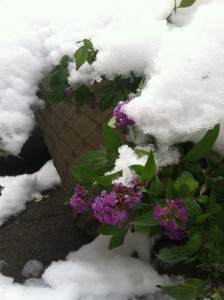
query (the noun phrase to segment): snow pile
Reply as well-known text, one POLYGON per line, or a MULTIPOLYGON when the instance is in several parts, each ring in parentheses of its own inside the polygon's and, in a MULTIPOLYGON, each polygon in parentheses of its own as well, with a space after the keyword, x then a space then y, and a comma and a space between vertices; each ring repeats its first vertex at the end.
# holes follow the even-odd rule
MULTIPOLYGON (((146 134, 152 134, 161 142, 165 142, 171 144, 182 141, 191 140, 195 138, 195 134, 204 132, 219 122, 223 123, 224 101, 223 103, 224 91, 223 81, 224 79, 224 63, 222 50, 224 46, 224 38, 221 33, 224 29, 224 14, 223 16, 224 5, 223 1, 214 1, 211 4, 202 6, 196 12, 190 24, 181 28, 175 28, 167 33, 166 37, 157 57, 154 61, 154 71, 140 97, 134 99, 125 107, 129 115, 143 131, 146 134)), ((224 143, 222 126, 221 131, 221 135, 218 142, 219 150, 224 154, 223 147, 224 143)))
MULTIPOLYGON (((70 254, 65 261, 53 262, 51 266, 46 270, 41 279, 28 279, 24 285, 17 284, 13 284, 13 280, 4 276, 0 276, 0 290, 1 300, 34 300, 38 299, 48 300, 52 299, 59 300, 120 300, 135 299, 134 296, 139 296, 150 293, 152 294, 158 291, 155 284, 166 284, 171 282, 167 276, 159 276, 148 263, 150 249, 153 245, 145 235, 129 233, 123 246, 110 251, 107 248, 110 237, 101 236, 97 237, 93 242, 70 254), (132 251, 137 251, 139 255, 139 259, 131 257, 132 251)), ((157 299, 150 295, 151 299, 157 299)))
MULTIPOLYGON (((89 0, 81 1, 75 0, 56 1, 51 0, 47 1, 41 0, 32 1, 26 0, 1 0, 0 5, 1 14, 0 27, 0 66, 2 74, 0 81, 0 109, 1 113, 0 126, 0 148, 17 155, 28 137, 35 123, 32 109, 38 107, 43 104, 36 96, 39 82, 61 58, 65 53, 73 56, 74 52, 79 46, 77 42, 85 38, 91 38, 101 50, 111 48, 109 41, 113 42, 116 49, 116 39, 120 43, 119 35, 121 31, 127 39, 129 35, 129 25, 134 24, 139 28, 149 26, 155 13, 164 18, 170 12, 172 0, 167 1, 167 5, 162 5, 162 0, 155 4, 151 1, 143 0, 141 6, 126 0, 122 2, 109 0, 107 2, 100 0, 93 1, 89 0), (142 26, 138 16, 144 14, 142 26), (149 22, 148 17, 147 11, 149 11, 149 22), (107 38, 104 45, 105 35, 107 38)), ((105 66, 107 59, 107 50, 102 51, 103 60, 97 67, 104 72, 109 66, 105 66)), ((139 45, 144 50, 144 42, 150 43, 149 38, 144 38, 145 42, 140 38, 144 36, 142 33, 138 40, 139 45)), ((158 27, 162 35, 166 30, 165 21, 160 21, 158 27)), ((141 69, 145 68, 145 62, 144 55, 140 55, 141 69)), ((139 63, 138 58, 131 67, 137 71, 139 63)), ((126 64, 130 62, 129 54, 126 60, 126 64)), ((130 68, 126 67, 124 72, 130 72, 130 68)), ((136 27, 135 38, 139 34, 136 27)), ((134 48, 130 56, 135 55, 134 48)), ((116 65, 121 63, 117 60, 116 65)), ((151 33, 153 39, 155 34, 151 33)), ((123 49, 123 53, 127 50, 123 49)))
POLYGON ((29 261, 25 264, 21 273, 23 276, 27 278, 32 277, 38 277, 38 274, 39 276, 41 269, 42 271, 43 266, 42 262, 41 262, 37 260, 31 260, 29 261))
POLYGON ((26 203, 37 198, 41 197, 41 192, 51 189, 60 184, 60 179, 54 166, 52 161, 48 161, 39 171, 30 175, 26 174, 15 176, 10 176, 0 177, 0 185, 4 187, 2 191, 2 195, 0 198, 0 225, 2 225, 7 218, 11 216, 19 213, 25 209, 26 203))
MULTIPOLYGON (((72 56, 76 49, 81 45, 76 43, 85 38, 90 38, 95 46, 99 51, 96 62, 92 65, 85 64, 77 73, 74 69, 74 64, 69 65, 71 85, 80 82, 91 83, 103 74, 110 78, 120 74, 126 76, 132 71, 137 75, 146 76, 146 84, 141 96, 135 99, 126 106, 129 115, 144 133, 152 134, 162 143, 166 142, 170 144, 191 139, 195 139, 195 135, 201 135, 203 130, 210 128, 216 123, 222 121, 224 108, 222 99, 224 94, 223 79, 223 67, 222 52, 224 41, 222 33, 224 28, 224 17, 222 13, 224 4, 222 0, 197 0, 192 7, 177 10, 177 14, 170 18, 173 24, 166 23, 166 18, 173 9, 174 0, 142 0, 140 5, 136 2, 113 0, 80 1, 76 0, 53 1, 1 0, 0 5, 2 16, 0 22, 1 27, 0 36, 0 65, 3 75, 0 80, 0 109, 1 113, 0 126, 0 147, 14 154, 18 154, 34 125, 33 108, 42 105, 41 101, 37 99, 36 94, 38 83, 60 59, 65 54, 72 56)), ((224 142, 224 133, 222 129, 217 146, 222 153, 224 142)))

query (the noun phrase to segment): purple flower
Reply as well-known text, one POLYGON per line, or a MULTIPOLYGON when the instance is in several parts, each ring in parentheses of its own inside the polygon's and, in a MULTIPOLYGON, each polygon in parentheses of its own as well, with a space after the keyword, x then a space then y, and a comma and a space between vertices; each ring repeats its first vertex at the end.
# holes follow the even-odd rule
POLYGON ((139 202, 142 195, 141 186, 139 179, 133 178, 130 186, 125 186, 121 183, 116 183, 110 193, 107 193, 107 191, 102 191, 101 195, 96 197, 92 207, 93 207, 95 217, 101 222, 113 225, 122 223, 123 221, 130 220, 131 216, 131 209, 139 202))
POLYGON ((66 87, 68 88, 64 88, 66 89, 64 90, 67 96, 70 97, 73 95, 73 91, 71 87, 66 87))
POLYGON ((181 228, 180 227, 177 222, 176 219, 180 220, 186 223, 188 218, 187 215, 187 210, 185 206, 180 199, 172 200, 167 199, 166 202, 166 206, 164 207, 159 206, 161 205, 157 205, 154 212, 154 218, 157 219, 161 219, 160 224, 165 229, 164 234, 168 236, 172 239, 179 240, 187 236, 186 231, 181 228))
POLYGON ((75 188, 74 193, 70 201, 70 203, 75 209, 78 213, 80 213, 84 211, 87 211, 91 209, 94 198, 90 196, 87 190, 82 186, 78 184, 75 188))
POLYGON ((113 115, 115 118, 115 124, 117 128, 124 129, 128 127, 126 126, 131 126, 135 124, 134 120, 128 119, 127 115, 124 111, 124 106, 127 105, 128 102, 130 102, 130 100, 127 101, 120 101, 114 110, 113 115))

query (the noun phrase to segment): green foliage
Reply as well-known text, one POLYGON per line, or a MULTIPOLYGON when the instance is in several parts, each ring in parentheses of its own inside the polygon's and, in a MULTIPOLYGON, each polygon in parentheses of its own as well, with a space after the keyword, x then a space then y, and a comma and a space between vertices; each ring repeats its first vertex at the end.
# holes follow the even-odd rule
POLYGON ((128 231, 128 226, 127 228, 124 224, 123 228, 122 226, 119 231, 118 231, 114 234, 113 235, 109 243, 109 247, 107 248, 111 249, 121 246, 124 242, 125 235, 126 235, 128 231))
MULTIPOLYGON (((162 169, 157 169, 153 153, 135 147, 134 151, 140 158, 147 155, 147 160, 144 166, 135 164, 128 167, 141 182, 143 194, 139 203, 129 211, 129 219, 121 224, 111 225, 102 223, 98 231, 105 235, 111 235, 109 250, 122 245, 128 230, 144 232, 150 236, 163 232, 164 228, 160 225, 160 221, 153 218, 156 205, 161 208, 166 205, 166 199, 174 200, 180 198, 187 211, 187 223, 172 215, 181 230, 185 230, 188 235, 181 246, 175 247, 168 251, 158 255, 159 259, 168 263, 187 262, 196 261, 201 269, 206 270, 211 279, 220 277, 224 272, 224 204, 223 200, 224 188, 224 159, 212 149, 219 133, 220 125, 218 124, 209 130, 197 144, 187 143, 177 145, 182 156, 178 164, 168 166, 162 169)), ((51 90, 51 102, 56 103, 61 102, 67 102, 73 99, 77 107, 91 104, 91 100, 98 99, 96 104, 101 112, 114 106, 121 100, 127 100, 130 93, 141 94, 141 90, 144 84, 144 78, 135 76, 132 72, 128 77, 117 76, 114 80, 109 80, 103 75, 97 93, 82 83, 72 87, 70 97, 66 94, 65 89, 70 88, 68 81, 68 65, 74 59, 64 55, 59 64, 53 68, 49 78, 49 83, 51 90)), ((106 188, 109 192, 113 187, 113 181, 122 175, 121 171, 106 176, 113 168, 118 155, 118 149, 124 143, 115 129, 115 121, 113 117, 108 125, 103 125, 103 133, 106 147, 99 150, 92 151, 79 158, 75 166, 71 168, 71 172, 77 182, 78 182, 91 192, 91 195, 98 195, 106 188)), ((160 287, 164 292, 175 299, 188 300, 202 297, 207 293, 212 299, 217 300, 221 297, 218 290, 213 287, 210 283, 196 279, 188 279, 176 286, 160 287)), ((98 52, 88 38, 79 42, 80 46, 74 55, 77 71, 86 63, 91 64, 95 61, 98 52)), ((179 7, 174 6, 174 10, 191 6, 197 0, 181 0, 179 7)), ((150 141, 154 141, 155 149, 157 145, 153 137, 149 137, 150 141)), ((124 199, 117 199, 123 201, 121 207, 125 205, 124 199)), ((170 23, 172 14, 167 18, 170 23)), ((72 194, 67 197, 67 204, 72 194)))
POLYGON ((97 173, 90 168, 89 167, 81 166, 75 166, 70 169, 71 173, 77 181, 78 181, 82 184, 91 183, 97 177, 97 173))
POLYGON ((91 41, 87 39, 85 39, 81 42, 83 42, 83 46, 82 46, 76 51, 74 55, 76 64, 76 70, 77 70, 86 62, 88 62, 90 64, 92 64, 94 62, 98 51, 94 49, 93 45, 91 41))
POLYGON ((95 178, 95 183, 99 184, 105 187, 108 187, 112 186, 112 181, 122 176, 122 171, 121 171, 108 175, 100 176, 95 178))
MULTIPOLYGON (((137 77, 132 73, 126 78, 118 76, 113 80, 109 80, 103 75, 96 91, 91 91, 87 85, 83 84, 78 84, 74 87, 70 87, 68 80, 69 73, 67 69, 70 62, 74 60, 66 55, 61 58, 60 64, 54 67, 49 77, 49 83, 51 90, 51 95, 50 99, 51 103, 66 102, 74 98, 76 106, 79 107, 83 105, 90 105, 93 100, 95 107, 101 111, 106 110, 116 105, 121 100, 127 100, 130 93, 137 93, 140 84, 144 81, 142 77, 137 77), (67 96, 65 90, 66 88, 72 88, 71 96, 67 96)), ((98 51, 89 39, 80 40, 81 45, 74 54, 74 58, 76 66, 76 71, 78 71, 85 63, 92 64, 96 59, 98 51)))
POLYGON ((167 294, 177 300, 193 300, 197 298, 197 297, 201 297, 205 295, 207 291, 207 282, 202 280, 196 279, 187 279, 179 284, 171 286, 160 286, 161 289, 167 294))
POLYGON ((218 123, 217 125, 215 125, 213 129, 209 130, 201 140, 201 141, 194 146, 193 149, 191 149, 185 157, 185 160, 194 162, 195 161, 199 160, 205 156, 212 148, 219 134, 220 126, 218 123))
POLYGON ((113 235, 120 231, 120 227, 119 229, 117 225, 113 225, 107 224, 102 223, 99 228, 99 233, 105 235, 113 235))
POLYGON ((135 217, 135 215, 132 222, 130 222, 130 224, 139 226, 148 227, 154 226, 159 224, 159 223, 153 216, 153 211, 151 211, 153 210, 149 211, 140 215, 135 217))
POLYGON ((111 126, 105 125, 103 127, 103 133, 105 142, 109 150, 111 150, 113 152, 117 152, 118 148, 122 145, 121 141, 118 135, 115 130, 110 127, 111 126))
POLYGON ((88 104, 90 101, 92 94, 91 90, 86 86, 87 85, 82 84, 73 91, 74 96, 76 105, 78 107, 82 106, 84 104, 88 104))
POLYGON ((107 155, 107 151, 105 150, 95 150, 90 152, 89 152, 85 154, 77 160, 76 165, 91 166, 99 167, 100 166, 104 165, 108 163, 107 155))
POLYGON ((158 258, 165 262, 172 263, 174 263, 182 261, 190 261, 197 258, 199 254, 199 250, 201 249, 203 241, 201 235, 197 233, 191 237, 190 238, 185 245, 180 246, 167 251, 167 252, 157 255, 158 258))
POLYGON ((175 182, 174 184, 174 188, 176 196, 182 198, 186 196, 197 189, 199 187, 199 183, 198 182, 194 180, 194 178, 191 173, 184 171, 181 175, 181 177, 178 177, 175 182))
POLYGON ((100 90, 100 103, 99 107, 101 111, 103 111, 109 108, 119 101, 120 97, 118 92, 116 83, 114 81, 108 80, 104 80, 104 81, 100 90))
POLYGON ((160 196, 163 192, 163 185, 161 181, 157 175, 155 175, 153 181, 152 181, 148 190, 149 195, 160 196))
POLYGON ((156 166, 154 156, 152 151, 151 151, 148 156, 148 158, 146 163, 144 167, 140 176, 140 181, 142 182, 147 181, 152 179, 155 174, 156 170, 156 166))
POLYGON ((182 0, 178 8, 185 8, 193 5, 196 1, 197 0, 182 0))

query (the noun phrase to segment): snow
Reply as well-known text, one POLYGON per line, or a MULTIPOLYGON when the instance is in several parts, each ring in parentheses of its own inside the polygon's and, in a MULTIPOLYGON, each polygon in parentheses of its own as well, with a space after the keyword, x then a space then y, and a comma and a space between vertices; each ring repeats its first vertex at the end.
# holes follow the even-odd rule
POLYGON ((32 277, 38 277, 38 274, 39 276, 41 269, 42 271, 43 266, 42 262, 39 261, 35 259, 27 262, 24 266, 21 272, 22 275, 27 278, 32 277))
MULTIPOLYGON (((111 80, 117 75, 128 76, 131 71, 146 78, 145 85, 141 95, 132 100, 125 108, 128 116, 136 122, 138 130, 146 135, 153 135, 158 141, 157 150, 154 151, 158 167, 178 161, 178 154, 171 146, 177 142, 189 140, 197 141, 206 130, 221 122, 221 133, 215 148, 224 155, 224 132, 223 128, 224 96, 224 65, 223 56, 224 4, 223 0, 197 0, 192 7, 178 10, 170 19, 172 23, 167 23, 166 18, 172 11, 174 0, 144 0, 132 2, 125 0, 89 0, 37 1, 21 0, 0 0, 0 27, 0 66, 2 75, 0 79, 0 148, 15 155, 19 154, 22 146, 35 126, 34 111, 43 106, 43 101, 37 98, 38 83, 44 78, 65 53, 72 57, 78 46, 77 42, 85 38, 90 38, 99 52, 96 62, 91 66, 85 65, 76 73, 73 62, 69 66, 69 82, 73 85, 80 82, 90 84, 95 80, 99 81, 103 73, 111 80)), ((1 300, 53 299, 58 300, 125 300, 156 291, 155 284, 165 284, 170 281, 166 276, 160 277, 147 262, 150 249, 149 241, 146 237, 130 234, 124 246, 112 251, 107 251, 108 237, 100 236, 90 244, 69 255, 65 261, 53 262, 40 279, 30 278, 23 285, 14 283, 12 278, 0 275, 0 290, 1 300), (138 250, 141 260, 130 257, 132 250, 138 250)), ((5 187, 0 198, 0 226, 8 217, 24 210, 27 202, 40 197, 41 192, 58 185, 60 181, 52 162, 48 162, 40 171, 30 175, 25 174, 14 177, 0 177, 0 185, 5 187)), ((131 177, 128 167, 131 164, 144 164, 146 157, 138 158, 131 148, 122 147, 115 168, 125 171, 124 181, 131 177)), ((138 147, 147 151, 153 148, 141 134, 138 147)), ((148 299, 154 297, 149 294, 148 299)))
MULTIPOLYGON (((102 56, 97 66, 94 77, 99 78, 101 70, 105 73, 104 61, 108 56, 107 52, 111 42, 116 50, 116 39, 121 48, 126 41, 119 37, 121 31, 124 38, 129 36, 129 24, 136 25, 140 29, 141 25, 138 21, 138 15, 144 14, 142 27, 151 26, 151 19, 154 19, 154 14, 165 17, 171 8, 172 0, 162 5, 162 0, 156 2, 143 0, 142 5, 132 4, 126 0, 121 2, 109 0, 106 2, 101 0, 71 1, 73 0, 57 1, 51 0, 47 1, 9 0, 2 0, 0 4, 1 14, 0 26, 5 29, 0 31, 0 67, 3 75, 0 80, 0 108, 1 112, 0 127, 0 134, 1 138, 0 147, 13 154, 18 154, 29 135, 35 124, 33 111, 44 104, 36 96, 39 81, 44 78, 53 66, 57 63, 64 54, 72 55, 79 46, 75 43, 85 38, 92 38, 102 52, 102 56), (105 36, 111 36, 111 40, 107 38, 104 46, 105 36), (148 18, 147 10, 149 12, 150 18, 148 18)), ((145 61, 144 55, 140 55, 131 66, 137 71, 139 62, 143 70, 145 61)), ((158 21, 158 30, 162 32, 166 30, 165 21, 158 21)), ((133 49, 126 59, 126 64, 136 54, 133 49)), ((139 46, 144 49, 144 42, 150 42, 148 38, 143 42, 139 36, 139 46)), ((121 70, 108 70, 108 77, 115 73, 121 70)), ((134 44, 134 38, 139 34, 136 27, 135 34, 131 40, 134 44)), ((107 67, 109 69, 113 64, 113 60, 107 67)), ((125 72, 129 72, 130 68, 126 67, 125 72)), ((156 38, 154 49, 158 43, 156 38)), ((123 54, 125 53, 126 49, 121 49, 123 54)), ((121 61, 117 61, 115 65, 119 65, 121 61)), ((154 39, 155 34, 151 33, 154 39)), ((141 37, 145 36, 141 32, 141 37)), ((86 72, 89 73, 89 67, 86 72)))
MULTIPOLYGON (((160 0, 142 0, 140 5, 136 2, 112 0, 105 1, 97 0, 74 1, 70 0, 60 1, 50 1, 2 0, 0 4, 2 15, 0 22, 1 28, 8 28, 0 31, 0 65, 3 75, 0 80, 0 108, 1 112, 0 127, 0 147, 6 151, 18 155, 22 146, 30 134, 35 124, 33 110, 43 106, 43 102, 36 97, 39 82, 44 78, 53 66, 58 63, 63 54, 72 55, 79 46, 77 42, 85 38, 90 38, 95 46, 99 51, 96 62, 91 66, 86 64, 76 72, 72 62, 69 67, 70 75, 69 80, 71 84, 82 82, 89 84, 95 80, 100 81, 100 77, 103 73, 109 78, 119 75, 128 76, 132 70, 137 75, 146 75, 146 85, 141 95, 127 105, 126 109, 130 117, 134 119, 139 128, 146 134, 152 134, 162 143, 172 144, 178 141, 193 140, 201 136, 204 131, 223 119, 223 62, 222 58, 224 17, 222 13, 224 4, 222 0, 197 0, 193 6, 185 9, 177 9, 177 13, 170 18, 173 24, 167 23, 166 18, 173 9, 173 0, 164 1, 160 0)), ((216 148, 223 153, 224 133, 221 128, 221 134, 216 148)))
POLYGON ((123 145, 118 149, 119 155, 116 160, 114 169, 108 173, 115 173, 122 170, 122 176, 115 181, 121 182, 125 185, 129 185, 132 178, 136 176, 135 172, 128 167, 135 165, 140 165, 144 166, 147 160, 148 156, 147 154, 140 157, 135 151, 135 149, 143 150, 147 152, 153 151, 156 164, 157 168, 157 171, 163 167, 173 163, 178 163, 179 159, 179 152, 176 150, 171 148, 167 145, 164 145, 155 149, 153 144, 149 144, 146 146, 138 146, 133 149, 127 145, 123 145))
MULTIPOLYGON (((0 277, 0 290, 1 300, 35 300, 40 298, 44 300, 48 300, 52 299, 59 300, 121 300, 136 299, 133 297, 149 294, 147 299, 156 299, 157 296, 151 296, 157 291, 156 284, 169 284, 170 280, 167 275, 159 276, 148 263, 150 251, 154 243, 154 240, 149 240, 146 235, 137 233, 137 235, 129 232, 124 245, 111 251, 107 249, 110 236, 99 236, 91 243, 82 247, 78 251, 70 253, 65 261, 53 262, 46 270, 41 279, 28 279, 23 285, 14 283, 13 280, 2 275, 0 277), (139 255, 139 259, 131 257, 132 251, 137 251, 139 255)), ((160 295, 159 299, 165 299, 160 295)))
MULTIPOLYGON (((219 34, 224 30, 224 14, 223 16, 224 3, 219 1, 215 1, 209 5, 205 5, 200 7, 195 14, 190 24, 181 28, 175 28, 167 33, 163 45, 160 49, 158 56, 154 62, 155 69, 153 74, 142 93, 141 97, 133 99, 125 108, 130 118, 132 118, 143 132, 155 136, 161 143, 165 142, 171 144, 178 142, 195 139, 195 134, 200 133, 199 138, 208 129, 212 127, 219 122, 223 123, 223 116, 224 106, 223 101, 224 91, 222 82, 224 77, 223 68, 222 49, 224 45, 223 35, 219 34), (210 23, 207 22, 209 17, 210 23)), ((217 146, 221 153, 224 154, 223 149, 223 126, 217 146)))
POLYGON ((26 208, 26 203, 33 200, 37 199, 41 197, 41 192, 52 189, 60 184, 60 179, 54 166, 52 160, 49 160, 38 172, 31 174, 26 174, 15 176, 10 176, 0 177, 0 185, 4 187, 2 191, 2 195, 0 198, 0 226, 11 216, 18 214, 26 208))

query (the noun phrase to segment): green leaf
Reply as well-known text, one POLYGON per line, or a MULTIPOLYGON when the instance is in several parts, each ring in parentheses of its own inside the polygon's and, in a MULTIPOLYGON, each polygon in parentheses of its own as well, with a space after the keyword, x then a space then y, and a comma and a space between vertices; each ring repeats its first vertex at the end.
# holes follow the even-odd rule
POLYGON ((116 83, 113 81, 105 80, 107 81, 104 81, 102 86, 100 90, 100 102, 99 107, 101 111, 103 111, 109 108, 119 101, 119 96, 118 96, 116 83))
POLYGON ((162 230, 162 226, 158 225, 154 226, 149 227, 149 228, 148 232, 150 237, 152 237, 158 234, 161 234, 163 229, 162 230))
POLYGON ((150 151, 147 161, 142 171, 140 179, 141 182, 147 181, 151 179, 152 179, 156 172, 156 166, 154 156, 152 151, 150 151))
POLYGON ((65 87, 68 87, 67 78, 69 75, 68 70, 63 67, 58 66, 58 68, 53 72, 51 74, 49 78, 49 82, 51 89, 57 88, 59 84, 60 85, 63 84, 67 86, 65 87))
POLYGON ((108 161, 107 156, 107 152, 104 150, 96 150, 89 152, 85 154, 80 158, 78 160, 76 163, 76 165, 95 166, 101 166, 107 164, 108 161))
MULTIPOLYGON (((202 245, 202 239, 200 234, 196 233, 193 237, 190 238, 188 242, 184 245, 174 248, 164 253, 157 255, 158 258, 163 261, 169 263, 174 263, 182 261, 186 261, 191 260, 191 257, 198 253, 202 245)), ((197 257, 196 255, 195 259, 197 257)))
POLYGON ((137 90, 137 96, 141 96, 142 90, 145 82, 145 78, 142 78, 142 79, 139 84, 139 86, 137 90))
POLYGON ((50 100, 52 103, 67 102, 71 99, 72 96, 67 96, 67 94, 65 92, 65 88, 67 88, 67 85, 66 84, 62 84, 60 85, 59 85, 53 88, 52 91, 50 98, 50 100))
POLYGON ((147 213, 142 213, 144 214, 138 215, 135 219, 135 216, 132 222, 130 222, 130 224, 140 226, 146 226, 146 227, 158 225, 159 223, 159 221, 155 219, 153 213, 154 213, 153 209, 152 211, 148 211, 147 213))
POLYGON ((163 185, 161 181, 160 180, 156 174, 152 182, 153 183, 151 183, 149 188, 148 191, 149 194, 158 196, 162 194, 163 190, 163 185))
POLYGON ((160 286, 163 292, 164 292, 170 296, 177 300, 193 300, 198 297, 202 297, 206 293, 206 289, 207 285, 206 281, 197 279, 187 279, 179 284, 171 286, 160 286))
POLYGON ((192 5, 197 1, 195 0, 182 0, 178 8, 183 8, 188 7, 192 5))
POLYGON ((129 169, 133 170, 138 176, 140 176, 144 167, 141 165, 131 165, 133 166, 129 166, 129 169))
POLYGON ((223 157, 218 153, 214 150, 210 150, 206 156, 206 157, 211 164, 215 166, 219 166, 221 163, 223 159, 223 157))
POLYGON ((203 224, 204 223, 211 217, 211 213, 204 213, 206 214, 199 215, 196 219, 199 224, 203 224))
POLYGON ((204 137, 191 149, 185 157, 185 160, 190 161, 195 161, 199 160, 205 156, 212 148, 219 134, 220 126, 219 124, 216 124, 213 129, 208 130, 204 137))
POLYGON ((69 56, 65 55, 61 58, 60 65, 60 66, 66 69, 67 69, 68 65, 68 64, 70 61, 70 60, 69 56))
POLYGON ((105 187, 111 186, 112 184, 112 180, 116 179, 121 176, 122 176, 122 171, 118 171, 120 172, 117 172, 113 174, 101 176, 96 177, 94 180, 98 184, 103 185, 105 187))
POLYGON ((119 229, 117 225, 104 224, 104 223, 100 225, 99 229, 99 233, 105 235, 113 235, 117 233, 120 229, 120 227, 119 229))
POLYGON ((200 184, 196 181, 194 179, 191 173, 184 171, 181 175, 181 177, 178 177, 175 182, 174 187, 174 188, 177 193, 177 195, 175 196, 181 197, 181 198, 186 196, 190 193, 197 189, 199 185, 200 184))
POLYGON ((141 149, 135 148, 134 151, 139 157, 148 156, 149 156, 150 152, 146 151, 141 149))
POLYGON ((115 117, 112 117, 107 124, 109 126, 112 128, 116 128, 115 124, 116 122, 115 117))
POLYGON ((224 164, 223 164, 219 166, 212 174, 215 178, 216 177, 220 176, 224 177, 224 164))
POLYGON ((83 166, 74 166, 76 167, 72 167, 70 170, 75 179, 79 181, 81 183, 86 183, 93 182, 94 180, 97 176, 96 172, 94 171, 90 168, 83 166))
POLYGON ((94 49, 93 46, 92 42, 88 39, 84 39, 83 42, 84 46, 88 49, 93 50, 94 49))
POLYGON ((216 218, 216 222, 220 229, 224 232, 224 207, 220 212, 218 216, 216 218))
POLYGON ((167 187, 166 194, 166 198, 169 199, 174 199, 174 181, 170 178, 168 178, 167 187))
POLYGON ((182 198, 182 202, 183 202, 187 209, 187 214, 189 218, 188 222, 196 222, 197 215, 198 216, 204 214, 204 213, 201 207, 196 201, 193 197, 185 197, 187 198, 182 198))
POLYGON ((217 290, 216 292, 211 295, 211 298, 214 300, 223 300, 223 299, 217 290))
POLYGON ((109 246, 108 248, 111 249, 121 246, 124 242, 124 238, 128 231, 128 228, 126 227, 122 227, 124 228, 121 228, 118 232, 113 235, 110 241, 109 246))
POLYGON ((87 50, 85 46, 80 47, 77 51, 76 51, 74 55, 76 63, 76 70, 78 70, 87 60, 89 55, 89 51, 87 50))
POLYGON ((191 173, 195 175, 201 176, 203 175, 202 168, 194 163, 190 163, 186 162, 183 167, 184 167, 185 170, 190 172, 191 173))
POLYGON ((96 50, 97 51, 89 52, 89 57, 88 55, 87 62, 91 65, 96 59, 96 58, 98 51, 96 50))
POLYGON ((205 195, 200 195, 200 196, 196 198, 196 201, 200 203, 201 204, 205 204, 205 205, 209 203, 209 197, 205 195))
POLYGON ((79 107, 85 104, 88 104, 90 102, 90 98, 92 94, 91 90, 85 85, 83 84, 81 85, 77 88, 74 91, 74 96, 77 107, 79 107))
POLYGON ((105 142, 108 147, 108 149, 114 152, 117 152, 118 148, 122 145, 119 137, 115 131, 115 130, 111 128, 111 127, 107 125, 103 125, 103 134, 105 142))

